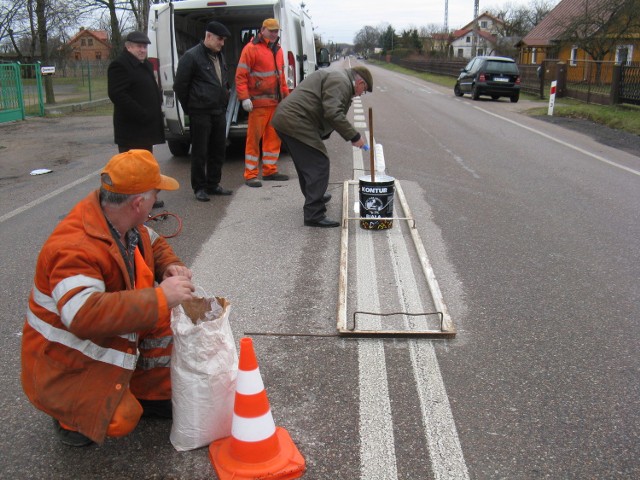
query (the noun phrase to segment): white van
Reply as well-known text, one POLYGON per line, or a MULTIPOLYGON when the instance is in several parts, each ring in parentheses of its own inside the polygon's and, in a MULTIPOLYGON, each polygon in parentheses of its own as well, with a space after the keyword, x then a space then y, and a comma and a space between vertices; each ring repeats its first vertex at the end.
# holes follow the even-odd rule
POLYGON ((153 64, 163 96, 163 108, 165 119, 165 131, 170 151, 177 156, 187 155, 190 148, 190 139, 188 122, 173 90, 174 77, 180 57, 204 38, 206 24, 212 20, 219 21, 229 29, 231 37, 226 39, 223 51, 228 67, 232 91, 227 113, 227 134, 229 138, 246 136, 247 114, 240 106, 235 93, 235 72, 243 46, 259 31, 264 18, 276 18, 281 25, 280 42, 283 52, 288 87, 292 89, 317 68, 313 29, 310 17, 299 5, 286 0, 226 0, 222 1, 200 0, 185 0, 151 5, 150 9, 148 35, 151 41, 148 52, 149 59, 153 64))

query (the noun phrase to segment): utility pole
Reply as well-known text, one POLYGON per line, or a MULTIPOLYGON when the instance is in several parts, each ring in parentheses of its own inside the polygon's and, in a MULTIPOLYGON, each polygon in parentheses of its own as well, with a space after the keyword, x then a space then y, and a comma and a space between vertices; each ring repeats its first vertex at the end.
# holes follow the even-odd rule
POLYGON ((448 0, 445 0, 445 7, 444 26, 444 33, 448 33, 448 0))
POLYGON ((472 46, 471 57, 475 57, 477 52, 477 46, 478 26, 479 4, 479 0, 474 0, 474 16, 473 25, 472 46))

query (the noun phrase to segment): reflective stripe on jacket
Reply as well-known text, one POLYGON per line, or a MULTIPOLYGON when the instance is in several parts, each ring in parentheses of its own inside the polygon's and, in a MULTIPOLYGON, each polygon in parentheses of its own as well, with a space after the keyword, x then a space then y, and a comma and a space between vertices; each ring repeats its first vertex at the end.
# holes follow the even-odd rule
POLYGON ((279 45, 271 46, 264 40, 262 36, 258 35, 243 48, 237 68, 235 77, 237 94, 240 101, 251 99, 254 107, 276 106, 280 100, 286 97, 289 93, 284 72, 284 63, 282 50, 279 45))
MULTIPOLYGON (((99 196, 97 190, 79 202, 54 230, 43 246, 39 256, 22 338, 22 385, 29 400, 38 408, 97 442, 102 442, 114 412, 129 384, 138 361, 138 332, 153 329, 160 316, 168 314, 167 301, 160 287, 154 288, 149 278, 142 279, 142 269, 136 268, 138 289, 134 289, 118 246, 111 233, 99 204, 99 196)), ((182 264, 166 241, 145 226, 140 224, 140 248, 143 260, 158 281, 170 264, 182 264)))

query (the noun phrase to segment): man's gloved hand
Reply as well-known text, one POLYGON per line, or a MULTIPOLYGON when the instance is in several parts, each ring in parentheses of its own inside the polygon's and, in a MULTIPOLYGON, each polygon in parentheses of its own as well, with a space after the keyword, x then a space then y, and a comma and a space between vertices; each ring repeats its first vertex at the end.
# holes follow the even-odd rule
POLYGON ((242 101, 242 106, 245 111, 250 112, 253 110, 253 105, 250 99, 247 99, 242 101))

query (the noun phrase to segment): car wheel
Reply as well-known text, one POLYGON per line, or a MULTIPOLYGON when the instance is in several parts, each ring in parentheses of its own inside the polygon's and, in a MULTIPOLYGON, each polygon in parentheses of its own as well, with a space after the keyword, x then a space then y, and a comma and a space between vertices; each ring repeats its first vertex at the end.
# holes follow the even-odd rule
POLYGON ((497 100, 501 97, 498 95, 493 95, 490 97, 494 100, 497 100))
POLYGON ((517 103, 519 99, 519 94, 515 95, 511 97, 510 98, 511 103, 517 103))
POLYGON ((175 156, 188 156, 190 148, 190 143, 188 142, 172 140, 168 140, 168 145, 170 152, 175 156))
POLYGON ((480 94, 477 87, 474 85, 472 88, 472 90, 471 95, 473 100, 478 100, 480 96, 480 94))
POLYGON ((456 83, 455 87, 454 85, 454 94, 459 97, 463 96, 464 94, 461 90, 459 84, 456 83))

